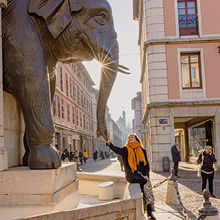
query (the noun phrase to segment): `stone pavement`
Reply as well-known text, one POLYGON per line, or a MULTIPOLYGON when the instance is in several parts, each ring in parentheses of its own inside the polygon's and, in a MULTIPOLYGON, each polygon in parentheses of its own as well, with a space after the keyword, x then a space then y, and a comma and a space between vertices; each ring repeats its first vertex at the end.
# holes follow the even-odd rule
MULTIPOLYGON (((203 205, 203 197, 201 191, 201 179, 196 176, 197 170, 198 165, 182 162, 180 162, 179 169, 179 174, 181 178, 178 179, 178 186, 182 202, 188 215, 191 220, 196 220, 198 217, 198 208, 203 205)), ((155 204, 156 212, 154 213, 158 220, 176 220, 185 219, 182 213, 180 208, 176 206, 169 206, 165 204, 167 186, 167 182, 154 189, 154 193, 156 200, 155 204)), ((120 170, 120 165, 117 158, 109 158, 111 159, 100 160, 100 159, 95 162, 91 159, 88 160, 86 165, 80 166, 83 172, 89 172, 102 174, 109 175, 124 176, 124 172, 120 170)), ((217 198, 210 198, 212 205, 220 211, 220 172, 219 170, 215 172, 214 185, 214 193, 217 198)), ((171 174, 168 172, 150 172, 150 178, 153 186, 157 183, 167 178, 171 174)))

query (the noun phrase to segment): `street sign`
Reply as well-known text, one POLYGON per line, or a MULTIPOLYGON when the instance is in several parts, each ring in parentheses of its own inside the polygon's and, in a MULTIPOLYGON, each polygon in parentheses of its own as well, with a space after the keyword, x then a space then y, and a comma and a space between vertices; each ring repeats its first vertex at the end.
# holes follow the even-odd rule
POLYGON ((159 124, 167 124, 168 123, 167 119, 159 119, 159 124))

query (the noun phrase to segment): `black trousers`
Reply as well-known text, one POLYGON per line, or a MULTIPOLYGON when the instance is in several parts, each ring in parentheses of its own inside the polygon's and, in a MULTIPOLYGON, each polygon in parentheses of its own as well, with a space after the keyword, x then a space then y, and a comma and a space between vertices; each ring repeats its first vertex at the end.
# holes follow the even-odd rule
POLYGON ((174 162, 174 168, 173 166, 174 171, 174 175, 177 176, 178 174, 178 166, 179 162, 174 162))
POLYGON ((201 172, 202 182, 202 193, 205 188, 206 190, 206 186, 207 180, 208 178, 209 186, 209 191, 212 196, 213 192, 213 183, 214 175, 214 170, 213 173, 209 174, 208 174, 201 172))

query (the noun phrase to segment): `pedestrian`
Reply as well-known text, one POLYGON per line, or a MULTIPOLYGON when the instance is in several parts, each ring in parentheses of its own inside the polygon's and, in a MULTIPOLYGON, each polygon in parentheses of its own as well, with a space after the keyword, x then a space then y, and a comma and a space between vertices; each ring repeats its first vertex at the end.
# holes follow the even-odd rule
POLYGON ((68 158, 69 160, 69 162, 73 162, 74 157, 74 153, 71 151, 68 158))
POLYGON ((84 164, 86 165, 86 161, 87 161, 88 154, 86 150, 86 148, 83 153, 84 164))
POLYGON ((95 163, 97 159, 98 152, 96 149, 93 154, 93 159, 95 163))
POLYGON ((104 160, 105 159, 103 151, 101 151, 100 154, 101 159, 104 160))
POLYGON ((113 151, 117 154, 122 156, 124 164, 125 174, 126 179, 130 183, 139 183, 143 196, 144 211, 147 211, 148 217, 151 219, 156 219, 152 212, 155 211, 153 207, 153 204, 155 199, 153 195, 152 187, 150 183, 149 176, 149 164, 147 158, 146 150, 144 149, 140 139, 139 138, 136 134, 130 134, 127 141, 126 146, 122 147, 122 148, 114 146, 109 140, 105 144, 113 151))
POLYGON ((79 159, 82 166, 83 164, 83 153, 80 149, 79 154, 79 159))
POLYGON ((182 150, 178 150, 178 144, 175 142, 171 148, 171 152, 173 161, 174 163, 174 168, 173 166, 174 170, 174 173, 175 177, 180 178, 180 176, 178 176, 178 171, 179 161, 181 161, 180 155, 181 151, 182 150))
POLYGON ((74 162, 77 162, 78 164, 79 153, 76 149, 75 153, 74 162))
POLYGON ((62 154, 61 156, 61 160, 66 162, 70 161, 68 160, 69 154, 69 153, 67 149, 65 149, 62 154))
POLYGON ((213 193, 213 186, 214 172, 213 163, 217 161, 216 160, 215 156, 212 151, 212 147, 210 146, 206 146, 204 151, 200 154, 198 159, 197 162, 200 163, 202 162, 201 172, 202 182, 202 193, 206 188, 207 178, 209 183, 209 188, 210 196, 214 198, 215 198, 215 195, 213 193))

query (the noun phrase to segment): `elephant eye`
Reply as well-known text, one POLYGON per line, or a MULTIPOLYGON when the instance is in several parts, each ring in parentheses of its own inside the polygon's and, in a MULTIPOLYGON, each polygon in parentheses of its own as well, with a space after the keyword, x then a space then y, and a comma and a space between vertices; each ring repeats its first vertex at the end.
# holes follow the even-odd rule
POLYGON ((102 25, 105 25, 107 21, 109 16, 108 17, 108 13, 104 11, 100 11, 95 17, 95 20, 102 25))

